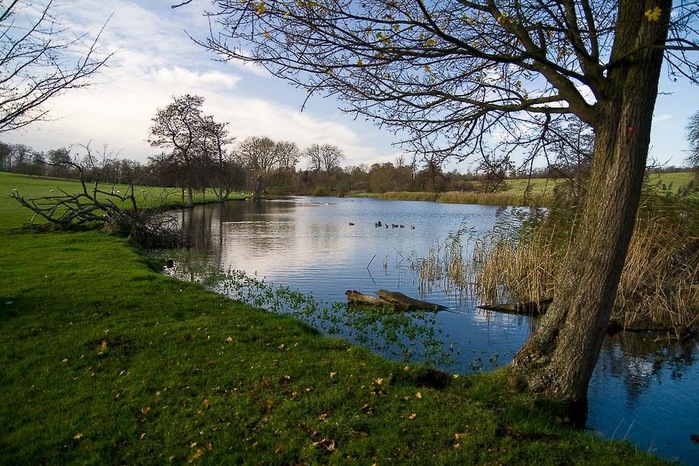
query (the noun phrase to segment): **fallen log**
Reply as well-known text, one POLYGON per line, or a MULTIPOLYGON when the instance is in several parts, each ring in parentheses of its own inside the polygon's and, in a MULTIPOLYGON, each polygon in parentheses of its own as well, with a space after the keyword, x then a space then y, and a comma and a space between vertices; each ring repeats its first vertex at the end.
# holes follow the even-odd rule
POLYGON ((494 311, 519 315, 538 316, 545 314, 546 310, 553 300, 552 298, 545 298, 545 299, 521 302, 510 304, 480 305, 476 306, 481 309, 494 311))
POLYGON ((384 290, 380 290, 376 292, 378 296, 369 295, 353 290, 347 290, 345 293, 348 299, 349 304, 354 305, 359 305, 375 307, 390 307, 396 310, 404 311, 419 310, 439 311, 445 309, 445 307, 437 304, 419 300, 409 297, 399 292, 395 292, 384 290))
POLYGON ((396 306, 404 307, 409 309, 428 310, 436 311, 446 309, 444 306, 428 302, 415 299, 407 296, 402 293, 385 290, 379 290, 375 293, 382 299, 396 306))
POLYGON ((362 293, 355 290, 348 290, 344 293, 347 297, 350 304, 364 305, 371 306, 388 306, 391 304, 378 297, 362 293))

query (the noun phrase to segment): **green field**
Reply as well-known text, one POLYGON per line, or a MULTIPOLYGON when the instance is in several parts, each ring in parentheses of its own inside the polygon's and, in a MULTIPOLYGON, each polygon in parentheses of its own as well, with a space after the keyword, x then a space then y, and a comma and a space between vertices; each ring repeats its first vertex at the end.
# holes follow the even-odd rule
POLYGON ((323 336, 300 322, 240 304, 195 285, 169 278, 125 240, 96 232, 36 233, 16 230, 31 215, 18 209, 9 195, 13 188, 23 193, 45 193, 60 182, 0 174, 0 453, 0 463, 9 465, 62 464, 456 464, 660 464, 659 460, 626 444, 601 440, 588 433, 566 427, 556 404, 507 391, 504 371, 474 376, 443 375, 421 367, 385 361, 363 349, 323 336))
MULTIPOLYGON (((7 197, 14 191, 27 199, 34 199, 46 196, 53 196, 60 195, 62 190, 68 193, 80 192, 82 188, 81 181, 39 177, 0 172, 0 196, 7 197)), ((134 186, 134 196, 141 208, 162 208, 167 209, 180 206, 183 202, 182 190, 178 188, 167 188, 134 186)), ((4 219, 0 224, 0 229, 4 225, 13 225, 17 226, 31 222, 33 214, 30 210, 23 208, 18 202, 13 201, 9 202, 0 202, 0 215, 4 219)), ((101 183, 99 189, 108 192, 113 191, 119 194, 124 194, 130 191, 130 186, 124 185, 116 185, 101 183)), ((200 203, 205 202, 216 202, 216 195, 209 190, 204 194, 195 192, 195 201, 200 203)), ((231 199, 241 199, 248 196, 244 194, 231 195, 231 199)), ((94 186, 90 183, 86 183, 88 190, 94 186)), ((41 219, 36 217, 35 222, 42 223, 41 219)))
MULTIPOLYGON (((506 179, 506 189, 494 193, 450 191, 442 193, 422 192, 389 192, 378 194, 365 194, 361 197, 374 197, 387 200, 423 201, 431 201, 447 203, 493 205, 508 205, 521 206, 526 205, 549 206, 553 200, 553 194, 555 186, 564 181, 560 179, 534 178, 530 179, 506 179), (529 187, 529 195, 525 198, 525 193, 529 187)), ((662 173, 652 173, 647 176, 647 184, 656 187, 662 192, 674 193, 694 179, 694 173, 687 171, 682 172, 662 173)))

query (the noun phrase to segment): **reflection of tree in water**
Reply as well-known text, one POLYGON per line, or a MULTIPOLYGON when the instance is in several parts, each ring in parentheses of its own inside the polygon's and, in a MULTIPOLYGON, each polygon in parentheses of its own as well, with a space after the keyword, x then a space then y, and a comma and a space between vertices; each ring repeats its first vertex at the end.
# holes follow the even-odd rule
POLYGON ((654 383, 661 384, 668 380, 681 380, 687 368, 696 363, 696 355, 699 350, 699 342, 695 340, 682 342, 670 341, 653 334, 640 334, 621 332, 604 340, 602 351, 598 365, 598 370, 607 371, 617 378, 623 381, 626 394, 626 404, 632 408, 638 403, 640 396, 654 383))
POLYGON ((192 249, 210 255, 212 264, 220 264, 225 244, 241 236, 245 237, 248 247, 263 250, 271 246, 270 239, 282 237, 287 238, 292 238, 291 230, 293 226, 290 222, 271 222, 265 219, 285 213, 290 209, 283 203, 232 201, 222 204, 211 204, 199 206, 191 209, 183 209, 180 214, 180 222, 182 230, 190 242, 192 249), (227 235, 230 223, 236 223, 236 235, 227 235), (245 218, 250 221, 242 222, 245 218))
POLYGON ((211 247, 211 231, 213 216, 213 209, 209 206, 208 208, 186 209, 182 209, 182 228, 183 232, 190 241, 193 248, 199 251, 205 251, 211 247))

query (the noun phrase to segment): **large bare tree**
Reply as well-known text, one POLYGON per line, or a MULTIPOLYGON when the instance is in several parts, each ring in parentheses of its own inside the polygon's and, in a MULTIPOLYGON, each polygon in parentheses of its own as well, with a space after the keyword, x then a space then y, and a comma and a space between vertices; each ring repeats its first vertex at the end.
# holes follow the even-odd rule
POLYGON ((68 90, 87 87, 90 78, 104 66, 111 55, 99 52, 97 45, 99 34, 94 38, 73 34, 69 28, 62 26, 58 19, 52 15, 53 1, 25 1, 13 0, 0 2, 0 133, 21 128, 36 121, 46 119, 48 111, 44 106, 47 101, 68 90))
POLYGON ((251 136, 240 142, 234 154, 234 158, 247 170, 252 179, 251 181, 253 194, 253 199, 260 200, 265 187, 265 180, 273 171, 289 171, 294 169, 299 159, 299 149, 295 143, 286 141, 275 141, 266 136, 251 136))
POLYGON ((698 3, 690 0, 450 0, 427 2, 423 0, 216 0, 210 13, 213 35, 200 43, 224 58, 253 62, 291 83, 313 92, 334 95, 347 103, 346 110, 402 132, 405 141, 433 155, 463 156, 516 146, 520 151, 539 146, 554 122, 571 115, 592 128, 595 138, 589 185, 581 226, 559 279, 552 308, 509 366, 512 383, 520 388, 573 402, 584 401, 606 328, 634 224, 648 152, 652 117, 664 58, 668 73, 697 81, 698 69, 689 53, 697 51, 698 3))
POLYGON ((329 172, 339 167, 341 162, 345 157, 343 152, 338 146, 330 144, 312 144, 303 151, 302 156, 308 158, 309 167, 316 172, 320 172, 322 171, 329 172))
POLYGON ((176 98, 169 105, 162 109, 158 109, 152 121, 149 141, 151 146, 168 149, 168 153, 164 154, 171 165, 177 167, 187 193, 187 206, 193 206, 193 189, 201 178, 202 171, 218 166, 217 161, 222 166, 225 153, 224 147, 233 140, 228 137, 227 124, 223 123, 217 123, 212 116, 204 114, 202 110, 204 98, 200 96, 187 94, 176 98))

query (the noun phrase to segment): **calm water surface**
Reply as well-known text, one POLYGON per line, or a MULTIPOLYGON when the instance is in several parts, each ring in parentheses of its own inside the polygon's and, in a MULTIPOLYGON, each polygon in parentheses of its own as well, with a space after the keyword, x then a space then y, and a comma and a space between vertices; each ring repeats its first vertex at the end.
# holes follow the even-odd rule
MULTIPOLYGON (((411 264, 444 246, 445 238, 460 229, 465 231, 460 240, 465 254, 470 254, 475 241, 516 222, 511 209, 490 206, 327 198, 290 198, 259 203, 232 202, 222 206, 206 206, 183 212, 182 225, 192 234, 197 249, 209 252, 217 266, 239 270, 275 285, 282 285, 313 295, 315 300, 329 303, 346 301, 344 293, 348 288, 371 294, 380 289, 394 290, 445 306, 449 309, 418 322, 424 332, 431 333, 452 359, 441 364, 447 370, 465 373, 507 364, 529 335, 532 323, 528 318, 478 310, 475 300, 439 285, 425 290, 411 264)), ((589 390, 588 427, 606 437, 631 440, 642 449, 689 464, 699 464, 699 445, 690 440, 691 433, 699 434, 699 365, 696 361, 699 343, 663 345, 655 342, 653 336, 618 335, 605 341, 589 390)), ((406 357, 405 348, 388 343, 366 342, 366 334, 356 336, 349 321, 339 333, 350 341, 367 345, 389 357, 406 357)), ((419 360, 430 359, 417 347, 410 357, 419 360)))

